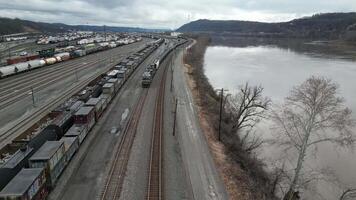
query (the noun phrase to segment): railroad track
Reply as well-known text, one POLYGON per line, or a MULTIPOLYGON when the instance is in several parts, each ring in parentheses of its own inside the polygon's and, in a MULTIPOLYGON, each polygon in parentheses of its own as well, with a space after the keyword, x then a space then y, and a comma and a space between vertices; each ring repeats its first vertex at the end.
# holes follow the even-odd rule
POLYGON ((116 151, 114 157, 113 163, 111 163, 108 176, 105 183, 103 190, 100 197, 100 200, 110 200, 119 199, 121 191, 128 162, 130 155, 131 149, 137 130, 138 123, 141 115, 144 103, 146 99, 148 90, 145 90, 143 94, 140 97, 138 102, 135 106, 134 110, 130 117, 126 127, 125 127, 122 138, 116 147, 115 146, 116 151))
MULTIPOLYGON (((51 75, 47 77, 44 77, 38 81, 37 80, 33 81, 31 81, 27 86, 23 85, 20 90, 19 88, 17 91, 8 93, 3 96, 0 97, 0 110, 5 108, 10 105, 16 102, 29 95, 28 93, 31 89, 31 88, 35 91, 37 91, 47 87, 52 84, 53 84, 62 79, 72 76, 80 70, 84 68, 90 68, 94 67, 100 62, 93 62, 92 64, 83 66, 77 66, 67 70, 61 71, 61 73, 51 75)), ((101 60, 99 61, 103 62, 106 60, 101 60)))
POLYGON ((72 75, 83 69, 85 69, 97 66, 98 64, 109 60, 114 57, 117 62, 117 58, 120 53, 116 52, 117 53, 112 53, 98 60, 96 60, 83 64, 79 63, 78 67, 74 64, 65 68, 67 69, 59 69, 55 71, 52 71, 45 76, 46 77, 39 76, 29 82, 28 81, 20 83, 14 83, 19 84, 10 90, 6 90, 0 93, 0 110, 16 102, 29 95, 28 92, 32 89, 36 90, 40 90, 57 81, 72 75))
MULTIPOLYGON (((34 70, 29 73, 23 73, 13 76, 2 79, 0 79, 0 91, 1 91, 7 88, 11 88, 11 87, 16 85, 15 83, 19 81, 27 82, 35 77, 40 77, 46 74, 46 73, 56 71, 64 67, 68 67, 77 65, 92 59, 101 58, 105 57, 105 55, 110 55, 114 56, 122 50, 122 47, 116 47, 118 48, 111 49, 101 52, 99 52, 74 59, 70 61, 63 62, 57 63, 53 65, 40 68, 34 70)), ((126 46, 122 46, 124 47, 128 47, 143 43, 144 42, 137 42, 139 43, 130 44, 126 46)), ((129 53, 134 51, 138 49, 140 46, 136 48, 131 49, 133 50, 129 52, 127 53, 129 53)))
POLYGON ((163 76, 160 83, 158 94, 156 98, 155 110, 154 115, 154 123, 152 131, 152 136, 151 145, 149 166, 148 173, 148 178, 146 198, 148 200, 159 200, 163 199, 163 176, 162 178, 163 160, 162 148, 163 146, 162 142, 163 132, 163 120, 164 108, 165 90, 165 86, 168 66, 164 68, 163 76))
MULTIPOLYGON (((16 121, 16 125, 15 125, 1 133, 0 134, 0 149, 2 148, 11 141, 18 136, 16 133, 20 133, 25 131, 30 127, 29 124, 33 124, 33 123, 38 121, 47 114, 49 110, 52 110, 63 102, 70 97, 79 91, 97 77, 106 71, 107 70, 103 69, 82 81, 76 85, 69 88, 59 94, 58 96, 59 97, 54 99, 45 105, 37 109, 32 113, 31 112, 31 116, 25 117, 17 122, 16 121)), ((109 68, 115 65, 112 65, 107 68, 109 68)))

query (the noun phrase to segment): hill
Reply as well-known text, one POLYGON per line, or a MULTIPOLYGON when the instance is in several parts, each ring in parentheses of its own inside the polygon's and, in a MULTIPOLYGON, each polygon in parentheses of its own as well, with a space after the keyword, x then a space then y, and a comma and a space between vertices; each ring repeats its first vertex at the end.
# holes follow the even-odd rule
POLYGON ((274 37, 290 37, 313 38, 324 38, 333 39, 338 38, 351 31, 355 30, 356 24, 356 11, 351 13, 331 13, 317 14, 310 17, 306 17, 285 22, 275 23, 268 23, 249 21, 245 21, 231 20, 227 21, 221 20, 199 20, 191 22, 180 27, 177 31, 182 32, 198 32, 231 34, 245 36, 274 37))
MULTIPOLYGON (((30 32, 52 33, 61 32, 72 30, 93 31, 103 31, 103 26, 85 25, 68 25, 60 23, 51 23, 35 22, 27 20, 4 18, 0 18, 0 35, 15 34, 15 33, 30 32)), ((106 26, 106 31, 119 32, 153 32, 164 31, 166 30, 154 29, 149 29, 130 27, 122 27, 106 26)))

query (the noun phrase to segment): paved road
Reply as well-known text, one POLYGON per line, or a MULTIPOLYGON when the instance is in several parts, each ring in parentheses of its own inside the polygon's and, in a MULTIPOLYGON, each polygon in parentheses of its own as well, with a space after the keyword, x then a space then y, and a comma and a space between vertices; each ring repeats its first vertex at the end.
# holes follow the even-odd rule
MULTIPOLYGON (((0 133, 4 132, 15 124, 20 120, 30 116, 37 109, 51 101, 58 98, 59 93, 65 91, 67 88, 72 87, 78 84, 86 79, 96 73, 101 73, 106 71, 113 62, 110 62, 115 60, 117 62, 132 53, 142 48, 145 44, 152 40, 144 39, 143 41, 129 45, 116 48, 108 51, 115 54, 114 58, 108 62, 103 63, 101 62, 84 69, 77 72, 77 74, 73 74, 54 83, 52 83, 41 89, 34 92, 35 96, 36 105, 35 109, 32 105, 32 98, 30 94, 15 103, 8 106, 0 111, 0 133)), ((100 53, 87 56, 87 59, 78 58, 81 60, 76 59, 61 63, 49 66, 47 70, 51 70, 51 68, 61 65, 64 68, 72 63, 78 63, 78 65, 86 65, 86 63, 92 62, 96 60, 101 58, 101 55, 104 55, 108 52, 100 52, 100 53)), ((23 77, 28 76, 28 74, 33 74, 34 76, 38 73, 47 69, 42 68, 40 69, 17 75, 13 77, 9 77, 10 81, 18 76, 23 77)), ((0 82, 0 84, 4 84, 9 81, 5 79, 0 82)), ((58 74, 58 70, 53 72, 58 74)), ((7 141, 0 143, 6 143, 7 141)))
POLYGON ((185 68, 182 61, 182 51, 180 51, 174 61, 174 70, 173 74, 174 88, 174 92, 178 100, 177 117, 177 136, 182 150, 183 160, 193 191, 194 199, 201 200, 206 200, 229 199, 223 183, 219 176, 206 140, 199 123, 197 112, 191 92, 186 81, 185 68))

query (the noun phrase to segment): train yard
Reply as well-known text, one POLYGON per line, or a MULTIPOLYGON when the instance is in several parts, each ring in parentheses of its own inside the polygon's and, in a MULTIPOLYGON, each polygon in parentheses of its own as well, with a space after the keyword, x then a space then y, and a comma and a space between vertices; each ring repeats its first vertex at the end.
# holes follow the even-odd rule
POLYGON ((116 61, 120 60, 130 53, 138 50, 143 47, 146 43, 138 43, 125 47, 121 47, 75 59, 64 63, 59 63, 46 68, 41 68, 37 70, 0 80, 1 86, 2 99, 0 107, 2 111, 0 115, 1 119, 1 147, 8 142, 5 137, 14 135, 13 123, 17 123, 16 129, 20 128, 22 120, 26 121, 36 118, 33 112, 41 114, 37 119, 43 117, 41 110, 47 110, 52 104, 55 106, 57 101, 61 101, 61 97, 65 97, 82 87, 94 77, 108 69, 116 61), (35 102, 31 101, 31 91, 34 91, 35 102), (42 106, 47 108, 41 109, 42 106), (53 83, 56 83, 54 88, 53 83), (33 103, 35 103, 35 108, 33 103))
POLYGON ((54 199, 58 200, 91 199, 107 200, 112 199, 195 199, 196 194, 191 185, 192 181, 186 166, 180 145, 171 134, 171 130, 173 118, 171 104, 176 94, 167 85, 172 84, 173 74, 173 61, 178 50, 185 46, 188 40, 176 38, 147 39, 125 46, 115 48, 8 77, 0 81, 0 101, 1 119, 0 140, 1 147, 0 168, 0 199, 5 199, 10 196, 24 196, 29 199, 54 199), (24 183, 23 190, 14 192, 16 186, 20 187, 23 175, 27 173, 32 181, 24 183))

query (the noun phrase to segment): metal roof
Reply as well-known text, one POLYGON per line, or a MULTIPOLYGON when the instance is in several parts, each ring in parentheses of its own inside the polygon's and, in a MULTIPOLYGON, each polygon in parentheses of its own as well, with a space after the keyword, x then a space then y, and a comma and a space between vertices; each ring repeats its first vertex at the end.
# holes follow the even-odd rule
POLYGON ((47 160, 51 158, 63 144, 63 141, 48 141, 41 146, 41 148, 28 160, 47 160))
POLYGON ((110 83, 114 83, 118 82, 118 79, 116 78, 112 78, 107 81, 110 83))
POLYGON ((94 106, 98 104, 101 100, 101 98, 99 97, 97 98, 91 98, 84 104, 87 106, 94 106))
POLYGON ((92 111, 94 107, 90 106, 84 106, 86 107, 82 107, 74 114, 77 115, 87 115, 92 111))
POLYGON ((20 196, 27 192, 30 187, 33 183, 41 174, 43 169, 41 168, 30 168, 26 169, 23 169, 10 181, 0 193, 0 197, 13 196, 15 195, 20 196))
POLYGON ((66 132, 65 136, 77 136, 81 134, 85 128, 84 125, 74 125, 66 132))
POLYGON ((110 88, 114 86, 115 85, 111 83, 107 83, 103 85, 103 88, 110 88))

